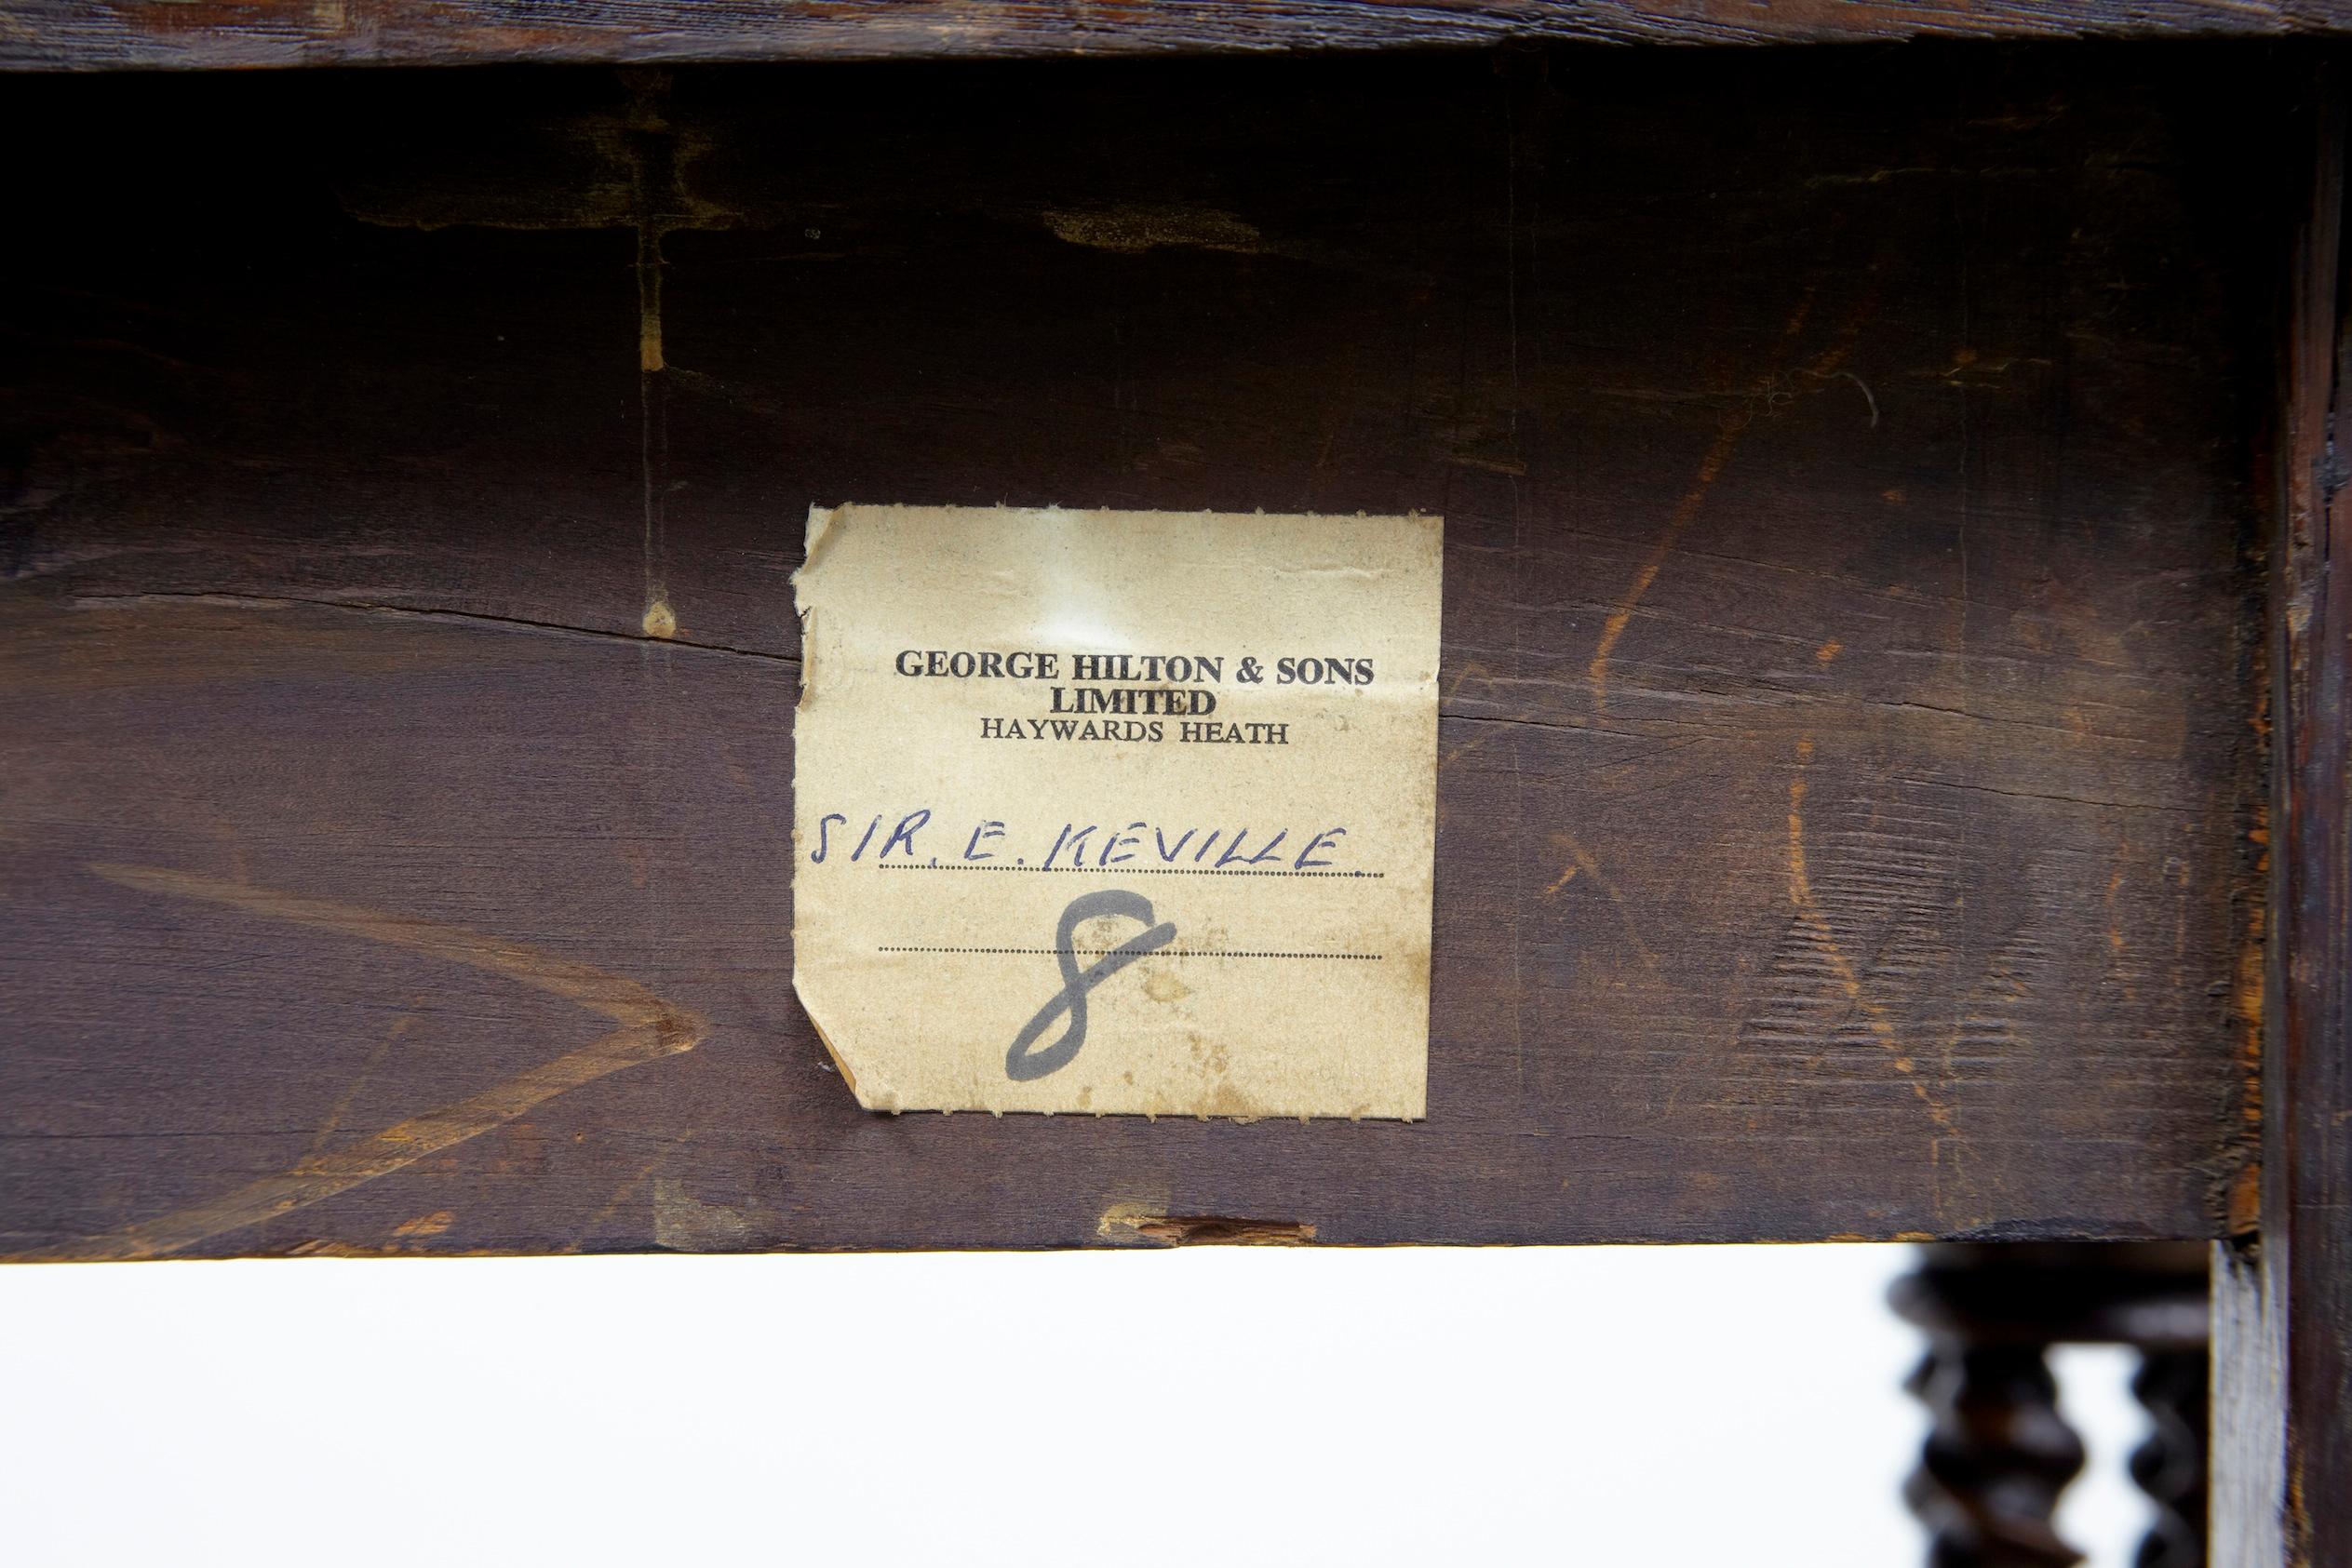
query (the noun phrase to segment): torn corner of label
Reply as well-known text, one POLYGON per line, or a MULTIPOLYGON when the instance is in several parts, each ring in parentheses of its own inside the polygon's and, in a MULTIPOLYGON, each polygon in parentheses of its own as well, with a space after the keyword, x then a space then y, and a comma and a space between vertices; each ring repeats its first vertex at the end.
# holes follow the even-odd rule
POLYGON ((1433 518, 847 506, 810 511, 807 562, 794 579, 803 635, 792 826, 795 987, 842 1077, 866 1107, 1227 1118, 1419 1119, 1426 1091, 1442 521, 1433 518))
POLYGON ((835 1044, 833 1035, 815 1006, 812 1005, 804 981, 796 965, 794 988, 813 1028, 837 1072, 864 1109, 891 1109, 872 1104, 860 1083, 857 1073, 835 1044))
POLYGON ((812 505, 806 519, 804 536, 804 556, 802 564, 793 574, 793 582, 797 590, 805 576, 817 568, 840 513, 847 509, 812 505))

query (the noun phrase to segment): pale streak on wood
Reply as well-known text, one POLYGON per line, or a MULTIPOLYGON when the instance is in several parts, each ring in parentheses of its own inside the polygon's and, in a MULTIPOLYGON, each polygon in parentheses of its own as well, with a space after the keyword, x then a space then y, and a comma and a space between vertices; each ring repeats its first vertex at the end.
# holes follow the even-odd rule
POLYGON ((126 1261, 156 1258, 322 1201, 502 1125, 566 1092, 625 1067, 690 1049, 697 1038, 644 1025, 622 1028, 470 1098, 394 1125, 335 1153, 304 1161, 294 1170, 261 1179, 222 1197, 52 1250, 16 1254, 7 1261, 126 1261))
POLYGON ((318 1127, 304 1155, 305 1161, 320 1154, 349 1111, 359 1092, 388 1055, 392 1047, 415 1021, 415 1013, 407 1013, 397 1020, 382 1039, 318 1127))
MULTIPOLYGON (((1676 503, 1660 535, 1617 609, 1608 615, 1587 672, 1596 714, 1606 715, 1607 676, 1610 658, 1638 606, 1652 586, 1749 429, 1760 407, 1767 406, 1784 378, 1776 369, 1733 405, 1702 459, 1693 480, 1676 503)), ((1837 373, 1876 305, 1875 294, 1864 294, 1848 314, 1827 350, 1803 372, 1818 381, 1837 373)), ((1818 277, 1807 288, 1778 339, 1784 352, 1794 343, 1809 319, 1821 280, 1818 277)))
POLYGON ((666 404, 661 377, 666 372, 663 323, 663 244, 675 221, 654 210, 656 194, 671 198, 661 205, 676 208, 675 151, 667 118, 668 78, 665 73, 631 77, 629 115, 632 217, 637 239, 636 278, 638 300, 638 377, 644 611, 639 624, 648 637, 666 640, 678 635, 678 617, 666 596, 664 516, 665 502, 656 469, 666 472, 666 404), (646 144, 658 137, 663 146, 662 193, 652 191, 646 144))
MULTIPOLYGON (((1587 669, 1596 714, 1606 714, 1608 663, 1636 608, 1651 587, 1754 419, 1759 397, 1746 395, 1735 402, 1700 462, 1694 480, 1676 502, 1660 536, 1627 593, 1606 619, 1603 632, 1587 669)), ((1805 292, 1782 329, 1781 342, 1793 342, 1809 317, 1819 286, 1818 278, 1805 292)))
POLYGON ((666 1155, 648 1161, 616 1186, 608 1200, 585 1222, 575 1238, 561 1250, 566 1254, 578 1253, 588 1237, 615 1213, 627 1199, 645 1186, 665 1160, 666 1155))
POLYGON ((1812 890, 1805 844, 1804 807, 1808 787, 1806 771, 1810 765, 1815 742, 1808 734, 1798 741, 1798 769, 1790 781, 1787 823, 1790 897, 1799 918, 1816 937, 1821 950, 1834 970, 1840 989, 1862 1013, 1874 1036, 1891 1053, 1893 1067, 1904 1077, 1940 1131, 1956 1139, 1961 1135, 1949 1109, 1939 1104, 1915 1073, 1915 1061, 1903 1051, 1896 1025, 1888 1013, 1865 992, 1861 974, 1837 939, 1812 890))
POLYGON ((1607 897, 1627 936, 1646 965, 1653 972, 1661 968, 1657 955, 1647 945, 1633 914, 1614 883, 1607 878, 1592 853, 1572 835, 1563 830, 1551 835, 1552 845, 1566 852, 1570 862, 1559 878, 1544 891, 1544 897, 1553 896, 1580 872, 1607 897))
POLYGON ((163 894, 208 901, 262 916, 381 942, 498 974, 563 998, 623 1025, 574 1051, 547 1061, 479 1093, 394 1125, 330 1154, 307 1156, 297 1166, 209 1200, 61 1247, 16 1254, 6 1261, 124 1261, 159 1257, 324 1200, 505 1124, 549 1100, 619 1070, 692 1049, 707 1032, 706 1019, 661 999, 637 983, 516 944, 440 923, 163 868, 92 864, 90 870, 124 886, 163 894))
POLYGON ((659 998, 636 982, 517 943, 438 922, 166 868, 94 863, 87 868, 102 878, 141 891, 220 904, 262 917, 312 926, 406 948, 497 974, 562 998, 617 1023, 637 1026, 661 1026, 675 1032, 691 1025, 699 1037, 702 1021, 659 998))
MULTIPOLYGON (((1606 713, 1608 667, 1611 656, 1640 602, 1652 585, 1754 418, 1755 400, 1744 397, 1733 408, 1701 461, 1695 478, 1677 502, 1661 534, 1638 572, 1630 589, 1608 617, 1587 671, 1596 713, 1606 713)), ((1804 310, 1794 320, 1801 326, 1804 310)))

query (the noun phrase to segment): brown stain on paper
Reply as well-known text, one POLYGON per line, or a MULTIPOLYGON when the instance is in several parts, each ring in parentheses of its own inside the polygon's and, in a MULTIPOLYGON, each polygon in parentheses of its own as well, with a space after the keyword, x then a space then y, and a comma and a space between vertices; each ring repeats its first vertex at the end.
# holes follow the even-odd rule
POLYGON ((1190 987, 1167 968, 1158 968, 1146 978, 1144 985, 1146 995, 1153 1000, 1163 1003, 1174 1003, 1190 994, 1190 987))

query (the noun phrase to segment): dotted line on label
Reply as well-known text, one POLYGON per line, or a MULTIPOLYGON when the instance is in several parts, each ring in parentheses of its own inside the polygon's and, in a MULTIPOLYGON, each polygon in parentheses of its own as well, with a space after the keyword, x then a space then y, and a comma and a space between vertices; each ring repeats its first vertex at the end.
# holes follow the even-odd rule
POLYGON ((1197 875, 1240 877, 1280 877, 1380 879, 1386 875, 1379 871, 1267 869, 1193 867, 1140 867, 1122 864, 1109 866, 1060 865, 1030 867, 1024 865, 964 863, 929 864, 919 862, 877 862, 880 868, 927 871, 964 871, 1026 873, 1072 873, 1103 876, 1164 875, 1197 875))
MULTIPOLYGON (((1382 961, 1384 955, 1354 953, 1181 949, 1163 947, 1142 956, 1147 957, 1239 958, 1324 959, 1348 961, 1382 961)), ((907 945, 878 945, 877 952, 973 955, 1099 957, 1115 949, 1063 949, 1048 947, 907 945)))

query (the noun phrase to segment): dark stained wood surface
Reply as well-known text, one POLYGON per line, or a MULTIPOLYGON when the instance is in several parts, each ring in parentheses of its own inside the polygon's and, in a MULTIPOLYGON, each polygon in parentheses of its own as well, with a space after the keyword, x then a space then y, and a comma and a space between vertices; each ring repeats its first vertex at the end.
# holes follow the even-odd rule
POLYGON ((2247 1163, 2259 790, 2257 468, 2287 201, 2262 158, 2280 129, 2270 55, 1915 49, 1383 60, 26 80, 4 99, 41 243, 9 248, 0 604, 0 1251, 21 1255, 1149 1244, 1194 1238, 1353 1242, 2218 1235, 2247 1163), (789 990, 790 588, 806 507, 845 501, 1444 513, 1448 519, 1430 1118, 1415 1126, 865 1115, 832 1074, 789 990))
POLYGON ((0 0, 0 70, 520 62, 625 63, 930 57, 1001 57, 1481 47, 1516 41, 1707 44, 1892 41, 1916 38, 2189 37, 2341 34, 2352 30, 2352 5, 2343 0, 1199 0, 1142 4, 1090 0, 597 0, 561 6, 521 7, 501 0, 0 0))
POLYGON ((2216 1561, 2311 1568, 2352 1561, 2352 510, 2340 433, 2352 386, 2352 274, 2345 236, 2347 140, 2352 138, 2352 78, 2341 55, 2324 59, 2293 97, 2297 137, 2281 142, 2280 162, 2305 182, 2304 218, 2281 270, 2288 275, 2272 550, 2271 703, 2275 737, 2271 998, 2260 1099, 2264 1136, 2258 1236, 2216 1250, 2216 1561))

